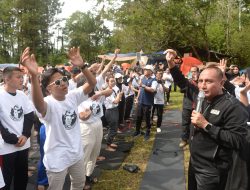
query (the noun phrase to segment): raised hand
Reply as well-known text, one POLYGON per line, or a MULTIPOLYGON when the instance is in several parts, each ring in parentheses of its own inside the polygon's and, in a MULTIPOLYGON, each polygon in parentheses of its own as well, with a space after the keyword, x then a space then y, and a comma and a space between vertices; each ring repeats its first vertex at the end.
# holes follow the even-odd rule
POLYGON ((219 67, 224 74, 226 71, 227 64, 227 60, 226 59, 222 59, 222 61, 221 59, 218 65, 218 66, 219 67))
POLYGON ((33 54, 30 55, 30 49, 28 46, 23 52, 20 58, 20 62, 23 66, 27 68, 28 72, 32 75, 37 75, 38 73, 38 67, 35 57, 35 55, 33 54))
POLYGON ((115 57, 117 57, 118 53, 119 55, 120 49, 115 49, 115 53, 114 51, 115 57))
POLYGON ((73 47, 72 49, 71 47, 68 53, 68 57, 70 60, 71 64, 73 64, 75 66, 82 67, 84 65, 85 61, 81 56, 80 54, 80 50, 79 46, 78 48, 73 47))
POLYGON ((166 54, 166 59, 169 66, 169 68, 173 68, 175 65, 174 60, 177 55, 176 51, 175 51, 172 49, 168 49, 163 53, 166 54))

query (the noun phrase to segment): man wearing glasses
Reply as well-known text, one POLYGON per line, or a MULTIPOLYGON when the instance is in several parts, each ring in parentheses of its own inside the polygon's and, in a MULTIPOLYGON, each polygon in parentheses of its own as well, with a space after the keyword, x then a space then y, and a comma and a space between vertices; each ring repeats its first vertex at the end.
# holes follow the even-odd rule
POLYGON ((77 106, 88 98, 88 95, 96 84, 96 79, 86 67, 80 53, 79 48, 71 48, 68 55, 71 62, 75 67, 80 67, 87 81, 84 85, 68 93, 68 82, 63 72, 56 68, 52 68, 43 73, 42 80, 42 86, 50 95, 44 98, 43 97, 37 76, 38 74, 38 67, 34 55, 30 55, 30 49, 26 48, 21 56, 22 65, 25 66, 31 75, 32 95, 34 104, 37 110, 41 114, 40 118, 46 127, 46 138, 44 146, 44 157, 43 161, 46 168, 49 184, 49 190, 62 190, 67 173, 69 173, 71 180, 71 189, 78 190, 82 190, 85 182, 85 170, 83 164, 83 151, 81 139, 80 127, 78 117, 78 113, 77 106))

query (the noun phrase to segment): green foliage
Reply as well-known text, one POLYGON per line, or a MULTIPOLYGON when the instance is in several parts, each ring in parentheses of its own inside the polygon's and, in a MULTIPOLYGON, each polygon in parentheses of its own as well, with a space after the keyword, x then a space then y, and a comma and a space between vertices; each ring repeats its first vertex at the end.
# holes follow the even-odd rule
POLYGON ((89 62, 95 60, 95 56, 98 54, 100 50, 105 51, 105 48, 108 48, 113 46, 108 43, 110 36, 110 32, 107 27, 103 25, 103 21, 99 15, 96 16, 90 12, 86 13, 78 12, 74 12, 71 16, 66 22, 65 33, 67 35, 68 45, 70 47, 75 46, 75 47, 79 46, 81 48, 81 52, 83 53, 85 58, 89 62))
POLYGON ((61 3, 57 0, 11 0, 13 1, 5 0, 1 0, 0 3, 0 53, 1 61, 6 62, 18 62, 20 54, 26 46, 31 47, 32 51, 37 55, 37 59, 43 62, 47 62, 49 55, 51 47, 49 28, 56 22, 55 15, 60 12, 61 3))
POLYGON ((237 56, 241 60, 247 60, 248 50, 242 46, 239 48, 245 53, 238 54, 234 47, 235 41, 246 35, 250 35, 249 30, 247 26, 250 20, 249 2, 244 0, 240 1, 234 0, 205 0, 201 1, 195 0, 182 1, 168 0, 140 0, 134 1, 126 0, 120 1, 124 4, 117 9, 111 7, 116 2, 112 0, 106 1, 99 0, 98 3, 109 2, 109 8, 106 13, 107 17, 115 21, 116 29, 112 36, 113 41, 117 42, 122 49, 126 51, 137 51, 141 49, 145 52, 150 52, 160 50, 167 48, 183 49, 187 51, 191 49, 197 58, 201 58, 206 61, 210 61, 210 50, 229 54, 233 57, 237 56), (207 54, 200 54, 200 50, 205 50, 207 54), (241 9, 241 15, 238 14, 241 9), (240 26, 243 28, 240 32, 240 26))

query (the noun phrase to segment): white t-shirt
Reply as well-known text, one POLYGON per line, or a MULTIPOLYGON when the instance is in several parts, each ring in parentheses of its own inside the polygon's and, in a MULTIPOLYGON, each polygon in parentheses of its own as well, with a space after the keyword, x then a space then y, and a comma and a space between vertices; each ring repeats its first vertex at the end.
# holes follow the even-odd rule
POLYGON ((1 167, 0 170, 0 188, 4 187, 5 185, 5 184, 2 174, 1 167))
POLYGON ((164 105, 164 89, 162 85, 163 84, 159 84, 159 82, 156 89, 156 93, 154 97, 154 104, 159 104, 164 105))
POLYGON ((83 155, 83 151, 81 137, 78 113, 78 106, 82 102, 88 98, 88 96, 84 94, 82 87, 76 89, 69 92, 66 97, 64 101, 59 101, 50 96, 45 97, 44 99, 47 103, 47 109, 45 117, 40 120, 45 124, 46 128, 46 138, 44 146, 44 157, 43 162, 45 166, 48 171, 56 172, 60 172, 77 162, 81 159, 83 155))
POLYGON ((128 87, 130 86, 125 86, 124 84, 123 89, 125 97, 126 98, 135 94, 133 90, 130 88, 128 87))
POLYGON ((112 89, 113 91, 111 95, 107 97, 106 98, 104 102, 104 104, 106 108, 106 109, 110 109, 114 108, 118 106, 118 102, 117 104, 113 103, 120 91, 118 87, 116 86, 115 85, 112 89))
POLYGON ((69 91, 73 90, 77 88, 77 83, 72 79, 71 79, 67 82, 69 82, 68 91, 69 91))
POLYGON ((96 89, 97 91, 102 90, 102 86, 103 86, 105 82, 103 76, 102 75, 98 75, 96 78, 97 83, 96 84, 96 89))
POLYGON ((163 75, 162 79, 165 80, 165 84, 164 84, 166 88, 169 88, 173 82, 173 78, 171 74, 169 72, 169 74, 164 72, 163 75))
MULTIPOLYGON (((235 95, 238 100, 240 100, 240 91, 244 88, 242 87, 236 86, 235 91, 235 95)), ((249 104, 250 104, 250 91, 248 91, 247 94, 247 96, 249 104)))
POLYGON ((92 112, 90 118, 88 120, 84 121, 80 119, 80 122, 83 123, 89 124, 91 123, 95 123, 95 122, 100 120, 100 119, 103 115, 103 108, 102 104, 105 99, 104 95, 97 100, 94 101, 90 98, 89 98, 85 101, 80 104, 78 108, 79 113, 86 110, 86 109, 90 109, 92 112))
MULTIPOLYGON (((30 113, 34 111, 33 107, 28 98, 24 93, 24 92, 18 90, 16 91, 16 95, 14 96, 10 94, 3 89, 1 89, 0 92, 0 119, 3 126, 8 129, 9 132, 15 134, 19 137, 21 136, 23 131, 24 115, 30 113)), ((3 155, 19 151, 24 150, 30 147, 30 139, 28 139, 24 145, 25 146, 19 147, 14 146, 16 145, 6 143, 4 142, 0 150, 0 155, 3 155)), ((2 138, 1 134, 0 137, 2 138)))

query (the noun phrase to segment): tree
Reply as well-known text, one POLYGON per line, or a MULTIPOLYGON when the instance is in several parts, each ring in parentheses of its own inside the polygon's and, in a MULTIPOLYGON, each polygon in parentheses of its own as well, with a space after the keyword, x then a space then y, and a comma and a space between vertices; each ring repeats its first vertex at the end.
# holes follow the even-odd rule
POLYGON ((110 32, 107 27, 103 26, 103 21, 99 15, 95 16, 89 12, 88 13, 76 12, 71 15, 71 17, 66 21, 65 32, 66 36, 67 34, 67 39, 69 47, 75 46, 75 47, 79 46, 84 55, 88 62, 90 61, 94 61, 95 59, 95 55, 102 51, 107 47, 108 47, 108 43, 106 43, 107 38, 109 40, 110 32))

